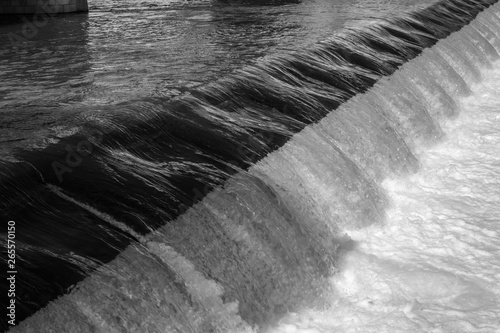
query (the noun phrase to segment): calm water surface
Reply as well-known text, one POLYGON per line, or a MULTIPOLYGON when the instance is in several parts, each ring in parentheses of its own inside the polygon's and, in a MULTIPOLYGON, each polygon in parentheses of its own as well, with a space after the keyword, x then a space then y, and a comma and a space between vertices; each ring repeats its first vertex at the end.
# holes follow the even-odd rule
POLYGON ((301 49, 330 37, 333 31, 343 26, 376 17, 383 17, 425 6, 434 1, 367 0, 363 1, 332 0, 308 0, 297 3, 269 6, 226 5, 206 2, 186 3, 152 0, 142 2, 107 0, 99 1, 91 0, 89 14, 63 15, 49 20, 46 25, 34 31, 27 28, 28 38, 22 42, 12 41, 13 34, 22 36, 24 22, 17 18, 0 18, 0 151, 5 158, 13 147, 36 147, 50 141, 52 137, 72 132, 75 123, 81 122, 82 114, 93 117, 99 115, 99 106, 135 99, 158 97, 174 97, 268 55, 301 49), (75 115, 81 116, 75 121, 75 115))

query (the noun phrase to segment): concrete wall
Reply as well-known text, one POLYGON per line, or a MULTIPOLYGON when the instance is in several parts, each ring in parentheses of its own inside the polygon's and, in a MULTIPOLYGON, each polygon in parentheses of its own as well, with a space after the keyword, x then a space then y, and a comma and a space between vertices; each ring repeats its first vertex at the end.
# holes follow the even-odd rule
POLYGON ((0 14, 26 14, 43 13, 52 14, 75 12, 84 12, 88 11, 88 5, 87 0, 0 0, 0 14))

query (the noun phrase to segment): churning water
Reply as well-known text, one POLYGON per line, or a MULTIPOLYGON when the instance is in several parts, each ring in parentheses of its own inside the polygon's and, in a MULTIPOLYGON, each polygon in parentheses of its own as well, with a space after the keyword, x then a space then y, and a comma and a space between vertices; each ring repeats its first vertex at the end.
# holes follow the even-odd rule
MULTIPOLYGON (((130 101, 91 101, 87 110, 77 109, 78 118, 64 121, 68 127, 35 143, 11 144, 2 155, 0 173, 2 220, 15 220, 18 262, 18 312, 27 316, 65 292, 12 331, 26 332, 390 332, 498 332, 499 321, 500 233, 500 134, 499 98, 500 6, 492 0, 452 0, 389 17, 378 16, 334 31, 325 42, 307 44, 307 50, 272 54, 214 81, 209 79, 177 96, 155 94, 130 101)), ((23 127, 14 125, 9 137, 16 143, 23 127)), ((4 101, 5 105, 24 110, 23 103, 4 101)), ((20 118, 10 114, 9 123, 19 125, 20 118)), ((44 109, 33 118, 47 119, 44 109)), ((211 20, 202 14, 197 20, 211 20)), ((14 97, 16 88, 7 91, 14 97)))
MULTIPOLYGON (((430 148, 423 148, 418 154, 420 165, 419 171, 414 175, 387 179, 382 183, 391 201, 385 224, 358 229, 347 228, 343 230, 356 242, 356 248, 344 256, 339 266, 339 271, 330 280, 333 286, 331 307, 323 311, 307 311, 291 314, 269 332, 310 332, 364 332, 500 332, 500 96, 500 62, 482 68, 482 81, 472 85, 472 95, 459 100, 460 115, 457 119, 441 122, 445 136, 443 142, 430 148)), ((464 37, 467 28, 457 34, 464 37)))

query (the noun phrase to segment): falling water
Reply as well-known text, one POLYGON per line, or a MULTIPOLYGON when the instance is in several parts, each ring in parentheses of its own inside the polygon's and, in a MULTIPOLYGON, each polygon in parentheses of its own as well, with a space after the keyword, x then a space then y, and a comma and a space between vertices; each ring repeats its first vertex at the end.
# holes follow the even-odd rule
MULTIPOLYGON (((420 144, 415 150, 420 166, 417 173, 406 176, 390 176, 381 183, 391 203, 384 224, 360 228, 349 227, 342 230, 356 243, 355 249, 343 256, 337 273, 331 276, 331 305, 323 310, 307 310, 289 314, 267 333, 380 332, 500 332, 500 291, 498 282, 500 277, 500 157, 500 99, 498 95, 500 88, 500 64, 497 60, 468 73, 480 82, 470 83, 471 95, 456 99, 460 115, 455 119, 439 121, 445 137, 443 141, 431 147, 420 144)), ((481 14, 478 20, 452 37, 458 39, 480 31, 499 50, 500 43, 484 22, 489 16, 481 14)), ((449 44, 447 38, 427 53, 434 55, 445 51, 449 44)), ((465 68, 456 67, 458 73, 466 74, 465 68)), ((461 56, 456 52, 445 59, 461 56)), ((443 80, 440 72, 435 79, 443 80)), ((460 85, 448 85, 455 90, 460 85)), ((388 80, 381 85, 391 85, 388 80)), ((441 87, 450 82, 440 82, 441 87)))
POLYGON ((20 243, 21 268, 26 279, 20 287, 32 292, 35 285, 70 291, 26 320, 12 332, 250 332, 267 327, 278 332, 367 331, 410 331, 416 328, 450 332, 494 328, 498 308, 493 279, 499 276, 494 220, 498 213, 497 169, 495 113, 494 79, 500 45, 500 7, 488 1, 456 1, 444 2, 423 11, 344 30, 312 50, 270 58, 173 101, 157 99, 109 107, 109 118, 88 118, 82 130, 38 151, 21 150, 3 162, 2 187, 21 189, 2 198, 2 205, 27 229, 20 243), (464 265, 465 251, 473 258, 489 258, 492 269, 479 264, 464 265), (64 283, 89 274, 73 288, 64 283), (469 163, 474 153, 485 162, 469 163), (81 223, 68 225, 68 215, 81 223), (489 107, 479 111, 480 101, 489 107))

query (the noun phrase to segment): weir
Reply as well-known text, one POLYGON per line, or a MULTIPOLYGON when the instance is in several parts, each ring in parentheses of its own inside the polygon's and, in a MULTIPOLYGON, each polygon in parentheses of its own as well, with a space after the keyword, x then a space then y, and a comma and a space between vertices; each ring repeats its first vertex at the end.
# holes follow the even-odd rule
POLYGON ((410 174, 419 169, 418 150, 441 139, 440 121, 456 116, 458 99, 470 93, 470 85, 480 79, 480 69, 498 59, 500 48, 500 6, 492 1, 454 1, 442 2, 423 11, 387 21, 377 21, 363 27, 342 30, 313 50, 267 59, 257 66, 249 67, 177 101, 139 101, 120 106, 125 114, 136 116, 136 123, 124 125, 124 119, 114 115, 107 124, 88 125, 83 131, 40 152, 18 151, 18 163, 2 161, 2 189, 20 189, 2 197, 2 208, 26 230, 17 234, 36 235, 21 239, 21 268, 26 279, 20 287, 27 295, 37 284, 52 290, 33 302, 40 304, 59 293, 71 290, 21 323, 13 332, 249 332, 300 308, 328 306, 329 278, 337 273, 337 261, 357 245, 341 231, 384 222, 387 199, 380 183, 389 176, 410 174), (72 288, 64 282, 91 274, 72 288), (81 248, 73 248, 71 242, 86 242, 81 248), (81 223, 68 226, 69 216, 81 223), (36 260, 44 261, 45 267, 36 267, 36 260))

